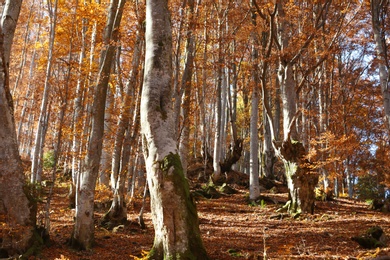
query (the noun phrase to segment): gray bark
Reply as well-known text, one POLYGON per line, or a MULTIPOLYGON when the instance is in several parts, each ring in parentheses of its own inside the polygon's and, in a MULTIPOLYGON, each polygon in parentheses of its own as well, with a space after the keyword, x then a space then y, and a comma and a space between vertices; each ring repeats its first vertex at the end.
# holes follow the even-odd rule
MULTIPOLYGON (((295 53, 285 53, 279 56, 278 79, 280 85, 282 102, 283 130, 284 137, 281 145, 275 145, 275 150, 278 156, 284 162, 285 173, 288 185, 290 198, 290 204, 289 211, 291 214, 303 212, 304 213, 313 213, 315 198, 314 189, 318 181, 318 174, 311 171, 307 165, 310 164, 305 158, 306 151, 299 139, 295 125, 297 117, 297 97, 295 79, 294 81, 293 67, 298 58, 300 57, 313 38, 314 32, 295 53)), ((282 54, 291 47, 291 32, 294 27, 288 19, 284 10, 286 1, 280 0, 276 2, 277 8, 277 43, 282 54)), ((316 30, 321 22, 318 18, 314 25, 316 30)), ((323 6, 322 10, 329 4, 328 0, 323 6)))
POLYGON ((55 34, 56 30, 57 18, 57 6, 58 0, 55 0, 53 8, 51 0, 48 5, 49 7, 50 27, 49 50, 47 63, 45 80, 39 119, 35 138, 34 150, 32 160, 31 179, 31 183, 40 183, 41 179, 42 170, 43 164, 42 166, 43 149, 45 141, 46 131, 48 126, 49 108, 49 101, 51 89, 51 85, 50 81, 52 70, 52 63, 54 47, 55 34))
MULTIPOLYGON (((259 141, 258 132, 259 110, 259 86, 258 63, 258 40, 257 33, 253 30, 251 34, 252 46, 251 54, 252 58, 252 72, 253 84, 251 105, 250 128, 250 171, 249 186, 250 194, 249 196, 250 200, 256 200, 260 196, 259 175, 259 141)), ((255 28, 256 26, 256 14, 252 12, 252 23, 255 28)))
POLYGON ((195 37, 192 31, 195 29, 194 12, 194 0, 189 0, 188 3, 187 15, 189 24, 187 28, 187 39, 185 57, 185 66, 181 82, 181 89, 184 90, 184 96, 182 101, 181 112, 182 123, 181 128, 179 146, 179 151, 185 177, 187 175, 188 157, 189 145, 190 123, 189 118, 190 114, 192 79, 193 69, 193 65, 195 53, 195 37))
POLYGON ((23 1, 7 0, 3 9, 1 20, 0 33, 0 127, 0 213, 1 219, 6 219, 7 222, 2 226, 3 236, 0 242, 0 247, 10 256, 22 253, 26 251, 30 245, 32 234, 32 230, 35 225, 35 217, 30 209, 30 205, 24 190, 24 183, 25 183, 21 159, 19 155, 12 99, 10 91, 9 76, 9 62, 11 45, 22 2, 23 1), (12 229, 12 232, 7 232, 7 228, 12 229))
POLYGON ((155 232, 154 245, 148 257, 152 259, 208 259, 200 236, 199 223, 195 204, 190 195, 188 183, 184 176, 175 138, 175 125, 171 97, 172 61, 172 39, 170 17, 167 0, 146 0, 146 38, 145 71, 141 102, 141 132, 147 175, 147 179, 150 192, 152 220, 155 232))
POLYGON ((136 84, 138 75, 140 70, 139 65, 143 50, 143 45, 144 41, 141 32, 137 32, 137 38, 134 50, 132 64, 132 68, 130 73, 129 80, 126 85, 126 89, 123 104, 120 109, 120 114, 115 137, 114 149, 112 157, 111 184, 114 191, 114 195, 113 202, 110 209, 104 217, 102 223, 109 222, 114 224, 120 222, 122 222, 127 219, 126 209, 126 205, 124 200, 125 196, 125 189, 126 173, 130 174, 129 167, 130 157, 136 146, 136 140, 138 136, 139 122, 139 99, 140 94, 136 92, 136 84), (131 123, 130 121, 130 117, 134 117, 131 123), (135 111, 131 116, 130 111, 135 111), (136 104, 132 106, 132 102, 136 104))
POLYGON ((390 133, 390 82, 389 61, 387 53, 388 49, 386 38, 386 34, 385 30, 386 26, 386 13, 389 7, 390 2, 387 0, 372 0, 370 1, 372 20, 372 27, 374 36, 374 40, 376 47, 376 52, 378 61, 380 85, 381 87, 383 98, 383 103, 385 115, 386 127, 390 133))
MULTIPOLYGON (((112 187, 115 187, 116 181, 117 183, 117 178, 121 170, 120 162, 121 158, 126 129, 130 121, 131 114, 130 113, 131 107, 131 103, 134 99, 134 91, 136 83, 140 68, 139 69, 140 60, 142 52, 142 46, 144 42, 142 35, 138 31, 136 42, 134 49, 132 64, 132 68, 129 76, 129 80, 126 85, 124 99, 123 104, 120 109, 119 119, 115 136, 114 149, 112 155, 111 182, 112 187)), ((121 166, 124 167, 124 165, 121 166)))
POLYGON ((105 107, 108 83, 113 60, 115 55, 116 44, 119 36, 119 27, 125 2, 124 0, 111 0, 109 8, 109 12, 104 34, 104 47, 100 55, 99 73, 94 93, 91 136, 88 144, 88 148, 85 163, 85 169, 80 173, 79 182, 76 188, 76 203, 75 224, 71 240, 72 246, 76 248, 85 249, 90 249, 94 243, 94 221, 93 217, 94 211, 94 192, 98 175, 103 141, 105 107))

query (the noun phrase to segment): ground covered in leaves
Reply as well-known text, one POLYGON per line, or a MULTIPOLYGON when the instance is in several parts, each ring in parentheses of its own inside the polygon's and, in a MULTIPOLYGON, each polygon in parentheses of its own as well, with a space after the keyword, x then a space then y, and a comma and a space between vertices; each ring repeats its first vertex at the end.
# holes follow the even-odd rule
MULTIPOLYGON (((371 259, 377 256, 390 255, 390 247, 384 247, 370 250, 362 248, 350 238, 360 234, 372 226, 379 225, 389 237, 390 235, 390 219, 388 214, 368 209, 365 203, 347 199, 335 199, 331 201, 317 201, 314 215, 303 215, 295 219, 278 214, 274 211, 281 206, 268 201, 282 202, 287 199, 287 193, 264 193, 265 198, 257 204, 249 204, 247 200, 247 190, 236 186, 237 193, 232 195, 225 195, 217 199, 198 198, 197 203, 201 232, 206 249, 211 259, 371 259)), ((137 218, 142 202, 142 198, 134 199, 128 206, 128 224, 116 228, 112 232, 96 225, 96 247, 90 251, 76 251, 68 247, 67 242, 73 229, 73 210, 69 208, 67 198, 68 188, 56 186, 52 201, 51 216, 50 244, 44 246, 40 254, 36 259, 135 259, 142 258, 151 248, 153 241, 153 229, 148 205, 144 217, 146 229, 141 229, 137 223, 137 218)), ((101 206, 96 211, 96 223, 108 209, 101 206)))

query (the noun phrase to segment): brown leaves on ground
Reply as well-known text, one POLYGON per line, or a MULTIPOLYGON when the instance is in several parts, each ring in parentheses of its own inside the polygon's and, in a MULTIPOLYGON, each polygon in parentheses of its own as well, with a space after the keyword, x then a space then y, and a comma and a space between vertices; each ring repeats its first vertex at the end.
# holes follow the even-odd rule
MULTIPOLYGON (((298 219, 286 218, 269 218, 276 215, 275 211, 280 205, 273 204, 252 206, 247 203, 247 190, 241 190, 236 194, 222 197, 216 200, 200 199, 197 203, 202 235, 206 249, 211 259, 362 259, 371 259, 376 256, 390 255, 390 247, 371 250, 363 249, 350 238, 362 233, 370 227, 376 225, 381 226, 385 233, 390 236, 390 221, 389 214, 368 210, 366 204, 354 200, 342 199, 326 202, 316 202, 315 215, 302 215, 298 219)), ((128 216, 129 224, 115 229, 115 233, 96 226, 96 247, 91 251, 76 251, 68 247, 66 242, 72 232, 73 224, 73 212, 68 207, 66 198, 67 188, 57 188, 53 199, 51 215, 51 244, 44 247, 38 259, 132 259, 141 258, 152 246, 154 235, 148 206, 144 217, 147 228, 143 230, 139 228, 137 221, 138 213, 141 207, 142 199, 136 199, 129 205, 128 216)), ((275 201, 286 200, 287 194, 264 194, 275 201)), ((106 211, 99 208, 96 213, 97 222, 106 211)))

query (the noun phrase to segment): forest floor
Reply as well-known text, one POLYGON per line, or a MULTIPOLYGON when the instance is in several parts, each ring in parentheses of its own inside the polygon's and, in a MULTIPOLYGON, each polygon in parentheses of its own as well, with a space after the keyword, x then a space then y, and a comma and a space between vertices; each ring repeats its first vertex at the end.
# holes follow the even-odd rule
MULTIPOLYGON (((275 211, 281 205, 271 204, 250 205, 247 200, 248 191, 242 188, 236 187, 237 194, 223 196, 218 199, 197 199, 197 206, 200 223, 200 228, 205 246, 210 258, 214 260, 231 259, 371 259, 377 256, 390 255, 390 247, 370 250, 361 247, 350 238, 359 235, 372 226, 379 225, 390 238, 390 215, 368 209, 366 203, 347 199, 335 199, 331 201, 317 201, 314 215, 303 215, 295 219, 289 217, 283 218, 273 218, 278 215, 275 211)), ((50 244, 43 247, 39 256, 31 259, 76 259, 80 260, 95 259, 116 259, 120 260, 142 258, 152 247, 154 236, 150 213, 149 200, 144 215, 146 229, 141 229, 137 223, 137 219, 142 203, 142 198, 135 199, 128 206, 128 216, 129 224, 119 227, 113 232, 97 226, 95 231, 96 245, 91 251, 76 251, 70 248, 67 243, 73 228, 73 210, 69 208, 67 196, 69 189, 65 186, 56 186, 51 204, 51 217, 50 244)), ((266 193, 265 197, 280 201, 287 200, 287 193, 280 193, 276 194, 266 193)), ((95 211, 97 222, 103 215, 108 208, 100 208, 95 211)))

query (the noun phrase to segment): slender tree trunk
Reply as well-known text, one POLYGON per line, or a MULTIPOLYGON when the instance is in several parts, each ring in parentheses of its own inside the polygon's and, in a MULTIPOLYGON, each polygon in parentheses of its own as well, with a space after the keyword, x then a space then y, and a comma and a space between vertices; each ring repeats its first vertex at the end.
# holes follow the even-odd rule
POLYGON ((181 4, 181 8, 179 10, 179 19, 177 27, 178 27, 177 32, 176 39, 177 37, 175 49, 173 56, 173 62, 174 66, 173 73, 173 91, 172 93, 174 101, 174 119, 176 127, 177 134, 176 138, 180 138, 180 117, 181 105, 185 89, 182 84, 178 84, 180 83, 179 77, 180 79, 181 68, 180 63, 181 65, 182 50, 181 46, 183 41, 182 40, 182 36, 183 26, 186 22, 185 19, 186 15, 184 13, 187 4, 187 0, 183 0, 181 4))
POLYGON ((250 194, 249 196, 251 200, 256 200, 260 196, 259 175, 259 164, 258 151, 259 147, 258 128, 258 122, 259 98, 259 94, 257 88, 259 87, 255 84, 252 94, 251 108, 250 127, 250 176, 249 180, 250 184, 250 194))
POLYGON ((167 0, 146 0, 146 53, 144 82, 141 101, 141 129, 146 167, 148 184, 150 191, 152 219, 155 231, 154 245, 148 257, 152 259, 208 259, 200 236, 199 223, 195 204, 189 192, 189 187, 183 172, 175 138, 175 125, 171 97, 172 61, 172 39, 170 17, 167 0))
POLYGON ((112 163, 111 184, 114 190, 114 195, 113 202, 110 209, 103 218, 102 224, 109 222, 113 224, 120 223, 127 219, 126 209, 126 205, 124 200, 125 196, 125 187, 126 175, 130 173, 128 164, 129 166, 130 157, 136 146, 136 140, 138 139, 139 121, 139 104, 140 94, 138 90, 136 90, 136 82, 140 70, 139 66, 143 48, 142 46, 144 42, 143 35, 137 34, 137 39, 133 55, 132 68, 127 86, 123 104, 121 108, 115 139, 112 163), (130 110, 136 111, 132 114, 133 119, 130 123, 130 110), (132 100, 135 105, 131 104, 132 100))
MULTIPOLYGON (((32 112, 28 116, 27 120, 25 120, 26 113, 31 106, 34 100, 34 93, 32 97, 31 95, 33 87, 32 84, 34 77, 35 67, 36 63, 37 51, 35 47, 31 57, 28 80, 27 89, 24 97, 25 97, 22 108, 18 125, 18 129, 17 134, 19 142, 19 147, 22 156, 30 157, 30 152, 25 152, 31 146, 26 144, 32 139, 32 134, 24 135, 24 138, 22 138, 22 131, 25 121, 27 121, 27 125, 26 129, 30 129, 31 122, 30 118, 33 117, 32 112), (29 102, 29 98, 31 99, 29 102)), ((37 30, 35 44, 39 43, 39 39, 41 30, 41 25, 39 25, 37 30)), ((26 131, 29 132, 31 131, 26 131)))
MULTIPOLYGON (((100 160, 100 165, 98 175, 98 183, 104 186, 109 187, 110 183, 111 161, 111 154, 110 147, 113 140, 111 130, 113 125, 111 120, 114 103, 114 93, 108 88, 106 96, 105 112, 104 119, 104 128, 103 130, 104 134, 102 146, 102 152, 100 160)), ((114 64, 112 68, 113 73, 122 73, 117 71, 114 64)), ((116 55, 118 55, 118 51, 116 51, 116 55)), ((118 83, 121 84, 123 83, 118 83)))
POLYGON ((35 139, 34 150, 32 160, 31 179, 31 183, 40 183, 41 179, 42 169, 43 165, 42 164, 43 149, 45 140, 47 125, 48 121, 47 120, 49 116, 48 107, 51 89, 51 85, 50 81, 52 70, 52 64, 54 48, 54 44, 57 21, 57 10, 58 0, 54 0, 54 7, 50 0, 48 5, 49 9, 50 24, 50 28, 49 49, 44 88, 40 113, 35 139))
POLYGON ((195 28, 194 13, 194 0, 188 0, 188 4, 187 15, 189 24, 187 30, 186 56, 185 66, 181 82, 181 87, 184 91, 184 96, 182 101, 181 112, 182 123, 180 136, 179 147, 179 151, 184 173, 185 177, 187 174, 188 159, 190 128, 190 119, 189 121, 190 114, 192 79, 193 69, 193 65, 195 53, 195 37, 193 33, 195 28))
MULTIPOLYGON (((222 150, 221 136, 222 114, 222 82, 223 72, 221 62, 222 64, 222 55, 220 52, 218 62, 216 86, 217 88, 216 94, 215 115, 214 140, 213 166, 214 170, 213 178, 217 181, 220 177, 221 173, 220 163, 222 150)), ((222 50, 221 39, 219 45, 221 46, 218 48, 222 50)))
MULTIPOLYGON (((89 84, 89 79, 92 78, 92 64, 94 60, 94 55, 97 33, 97 22, 95 21, 92 28, 90 52, 89 67, 88 73, 83 73, 78 77, 77 82, 74 101, 73 102, 73 121, 72 130, 73 134, 72 139, 72 180, 71 189, 69 194, 70 204, 73 208, 75 206, 76 188, 78 180, 82 167, 83 138, 82 137, 83 133, 83 128, 89 119, 87 113, 83 113, 83 101, 86 99, 85 96, 88 91, 85 86, 89 84)), ((85 67, 89 65, 85 63, 87 48, 87 41, 88 21, 87 17, 82 19, 81 38, 81 44, 78 67, 79 71, 83 72, 85 67)), ((85 7, 89 4, 91 4, 91 0, 84 0, 83 3, 85 7)), ((86 131, 85 127, 84 131, 86 131)))
MULTIPOLYGON (((15 91, 19 85, 20 80, 23 78, 24 70, 26 61, 27 53, 27 49, 30 31, 31 18, 35 8, 34 9, 35 1, 33 0, 33 1, 31 4, 28 18, 24 36, 24 40, 22 54, 22 58, 19 65, 19 70, 17 75, 12 93, 13 94, 15 94, 15 91)), ((15 104, 15 107, 17 107, 17 104, 15 104)))
POLYGON ((139 67, 140 60, 142 53, 142 46, 144 42, 142 35, 138 31, 136 42, 134 49, 132 64, 132 68, 130 73, 129 80, 126 85, 126 89, 123 104, 120 109, 119 119, 116 132, 114 144, 114 149, 112 155, 111 183, 112 186, 114 187, 117 181, 117 177, 121 169, 120 164, 125 134, 126 129, 129 124, 131 114, 130 116, 131 103, 134 99, 134 90, 136 86, 136 83, 140 68, 139 67))
POLYGON ((388 0, 372 0, 370 1, 372 20, 372 27, 374 36, 374 40, 376 47, 376 52, 378 61, 380 86, 382 91, 383 101, 385 116, 386 125, 389 132, 390 132, 390 75, 389 68, 390 68, 388 56, 387 54, 388 50, 388 44, 386 40, 386 28, 389 24, 386 24, 386 13, 389 7, 390 3, 388 0))
MULTIPOLYGON (((250 128, 250 185, 250 193, 249 198, 252 200, 256 200, 260 196, 259 175, 259 156, 258 158, 259 150, 258 124, 259 118, 259 86, 258 63, 258 50, 259 42, 257 38, 257 33, 254 31, 252 31, 252 48, 251 53, 253 65, 252 66, 253 84, 251 105, 250 128)), ((252 25, 256 28, 256 14, 252 12, 252 25)))
POLYGON ((94 243, 94 221, 93 217, 94 211, 94 192, 98 175, 102 148, 104 129, 104 123, 105 107, 108 83, 113 60, 115 55, 115 51, 119 36, 119 27, 123 12, 125 0, 112 0, 110 3, 108 18, 104 34, 104 42, 105 46, 101 53, 99 68, 99 73, 94 93, 91 136, 89 141, 84 171, 81 172, 78 185, 76 188, 76 211, 75 224, 71 241, 73 247, 83 249, 90 249, 94 243))

